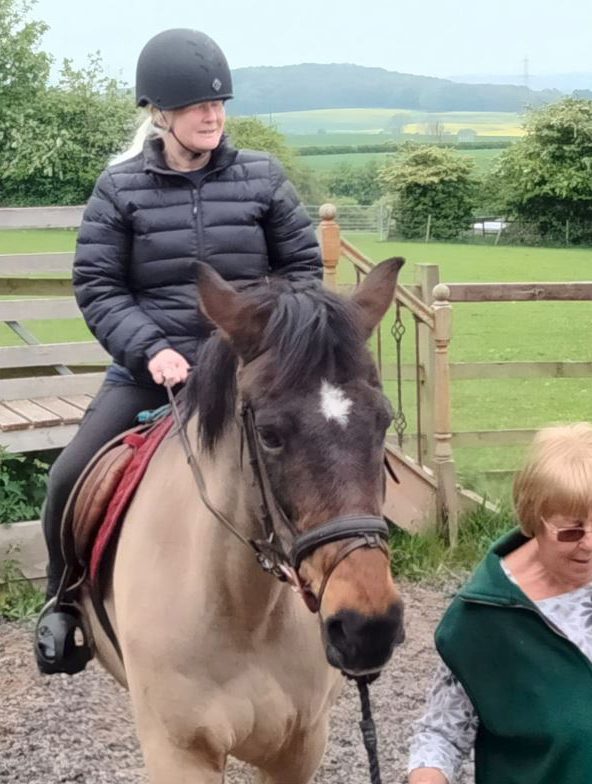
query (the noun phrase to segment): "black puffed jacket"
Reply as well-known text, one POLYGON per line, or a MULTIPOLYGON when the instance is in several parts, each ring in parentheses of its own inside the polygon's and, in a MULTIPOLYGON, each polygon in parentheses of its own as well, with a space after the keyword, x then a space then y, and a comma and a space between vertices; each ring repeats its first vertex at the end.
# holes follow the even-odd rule
POLYGON ((170 170, 164 162, 161 139, 147 139, 141 154, 106 169, 99 177, 86 208, 78 236, 73 272, 73 283, 76 300, 92 333, 117 363, 128 369, 137 379, 147 379, 147 361, 160 350, 172 347, 192 363, 197 344, 209 334, 210 326, 197 307, 196 260, 207 262, 226 280, 253 280, 272 273, 296 279, 321 277, 322 265, 316 236, 308 216, 277 160, 265 153, 234 149, 225 138, 213 153, 208 168, 198 186, 181 173, 170 170))

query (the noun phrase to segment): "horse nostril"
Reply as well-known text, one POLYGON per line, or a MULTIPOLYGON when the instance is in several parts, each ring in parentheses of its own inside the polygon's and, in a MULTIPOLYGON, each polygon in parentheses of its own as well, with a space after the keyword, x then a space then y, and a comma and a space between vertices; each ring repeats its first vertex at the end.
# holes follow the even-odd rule
POLYGON ((330 663, 350 671, 376 669, 383 666, 389 659, 395 646, 404 641, 403 614, 403 603, 395 602, 384 614, 376 616, 367 616, 351 610, 341 611, 325 620, 325 638, 327 655, 330 663))
POLYGON ((326 629, 329 640, 334 646, 340 650, 342 650, 346 643, 346 634, 344 628, 343 621, 337 617, 333 617, 326 622, 326 629))

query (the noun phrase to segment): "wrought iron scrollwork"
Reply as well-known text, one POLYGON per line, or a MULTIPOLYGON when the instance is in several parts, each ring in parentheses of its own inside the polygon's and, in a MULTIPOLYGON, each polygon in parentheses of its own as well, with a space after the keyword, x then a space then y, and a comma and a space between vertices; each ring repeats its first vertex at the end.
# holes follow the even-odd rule
POLYGON ((402 372, 402 342, 406 329, 401 317, 401 304, 396 302, 395 320, 391 328, 391 333, 395 341, 396 355, 396 372, 397 394, 397 406, 394 412, 393 424, 397 435, 398 444, 402 449, 404 434, 407 428, 407 422, 403 407, 402 372))

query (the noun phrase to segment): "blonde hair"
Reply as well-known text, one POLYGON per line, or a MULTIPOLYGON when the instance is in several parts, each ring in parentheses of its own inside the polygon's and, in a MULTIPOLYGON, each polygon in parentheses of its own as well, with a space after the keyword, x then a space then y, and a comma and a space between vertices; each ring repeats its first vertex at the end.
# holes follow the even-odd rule
POLYGON ((536 535, 542 527, 541 517, 547 517, 555 514, 584 519, 588 517, 592 508, 592 425, 586 421, 573 424, 548 427, 538 432, 532 443, 523 468, 514 479, 513 497, 516 513, 524 534, 531 537, 536 535))
POLYGON ((114 165, 134 157, 142 151, 144 143, 147 138, 164 135, 162 126, 157 123, 157 116, 161 114, 161 110, 151 105, 147 106, 147 114, 139 126, 131 143, 127 149, 113 157, 109 162, 109 165, 114 165))

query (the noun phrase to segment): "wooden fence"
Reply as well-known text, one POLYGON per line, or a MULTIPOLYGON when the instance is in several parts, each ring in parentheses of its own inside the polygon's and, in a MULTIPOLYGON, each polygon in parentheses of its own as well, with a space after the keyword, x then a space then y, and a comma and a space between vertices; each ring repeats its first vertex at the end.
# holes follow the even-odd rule
MULTIPOLYGON (((592 281, 570 282, 440 283, 438 265, 416 265, 416 284, 400 288, 397 299, 400 306, 409 307, 417 322, 423 325, 414 366, 399 365, 394 376, 399 383, 416 378, 419 391, 416 406, 418 417, 415 433, 405 430, 400 441, 407 451, 416 442, 416 456, 420 463, 434 468, 440 475, 439 485, 447 487, 447 495, 456 476, 453 457, 453 448, 471 447, 524 445, 530 443, 537 430, 525 428, 514 428, 490 430, 450 431, 450 381, 514 379, 577 378, 592 377, 592 361, 510 361, 449 363, 448 353, 451 336, 452 304, 457 303, 592 301, 592 281)), ((326 277, 336 286, 340 259, 353 264, 359 272, 367 272, 374 264, 339 235, 339 226, 326 219, 320 226, 321 238, 328 230, 330 237, 330 259, 326 264, 326 277)), ((508 468, 484 472, 498 475, 512 475, 515 469, 508 468)), ((386 370, 382 377, 386 380, 393 378, 391 367, 386 370)), ((380 347, 376 348, 380 363, 380 347)))
MULTIPOLYGON (((451 338, 452 315, 447 286, 439 282, 438 268, 434 265, 415 265, 416 286, 397 286, 394 304, 394 321, 390 330, 395 346, 395 366, 387 365, 383 362, 383 328, 376 331, 375 355, 382 381, 395 381, 395 392, 391 396, 394 413, 395 435, 389 440, 404 456, 413 461, 426 480, 430 474, 435 478, 436 509, 439 526, 447 529, 450 542, 454 544, 457 540, 459 511, 461 506, 452 449, 452 436, 450 424, 450 393, 448 351, 451 338), (402 363, 402 340, 406 330, 402 317, 403 309, 409 314, 412 321, 415 362, 411 365, 402 363), (406 380, 414 384, 414 408, 415 432, 410 437, 406 435, 408 417, 403 400, 403 384, 406 380)), ((328 203, 321 208, 318 232, 323 258, 325 284, 335 289, 339 287, 338 265, 344 261, 353 268, 357 283, 375 264, 341 236, 340 227, 336 220, 336 208, 328 203)))
MULTIPOLYGON (((375 352, 383 381, 388 385, 395 414, 394 431, 388 440, 413 473, 436 493, 438 517, 449 529, 451 542, 456 539, 458 515, 461 507, 454 458, 454 447, 524 444, 532 440, 533 429, 452 431, 450 421, 450 382, 471 379, 536 378, 575 378, 592 376, 592 362, 491 362, 449 363, 453 304, 471 302, 592 301, 592 282, 548 283, 440 283, 438 265, 416 265, 414 284, 399 287, 388 324, 375 337, 375 352), (385 339, 394 341, 394 361, 385 356, 385 339), (406 340, 412 342, 412 350, 402 351, 406 340), (414 391, 404 399, 404 386, 414 391)), ((11 419, 0 440, 18 452, 66 444, 100 380, 100 367, 108 360, 103 350, 94 342, 41 345, 24 322, 41 319, 80 318, 72 297, 70 275, 73 253, 35 253, 0 256, 0 319, 18 335, 23 345, 0 348, 0 409, 7 409, 11 416, 31 419, 17 437, 15 419, 11 419), (23 398, 42 409, 19 407, 18 400, 23 398)), ((323 253, 326 284, 335 287, 344 276, 354 283, 369 271, 374 264, 341 235, 334 206, 321 207, 318 233, 323 253), (353 271, 348 276, 341 273, 348 268, 353 271)), ((0 209, 0 228, 75 228, 80 222, 82 208, 0 209)))
MULTIPOLYGON (((14 255, 0 254, 0 318, 19 339, 21 345, 0 347, 0 444, 11 451, 26 451, 67 445, 101 380, 106 354, 95 341, 41 344, 29 323, 45 319, 80 319, 70 282, 73 253, 31 253, 14 255)), ((401 378, 417 386, 417 436, 410 442, 401 426, 389 445, 389 454, 403 480, 403 489, 397 489, 390 505, 409 530, 420 530, 438 513, 441 521, 449 525, 453 542, 456 536, 458 512, 462 500, 458 497, 450 445, 449 411, 437 391, 446 381, 446 354, 449 337, 449 309, 445 287, 438 290, 436 303, 431 306, 433 284, 437 281, 437 267, 422 264, 417 271, 417 286, 399 289, 395 305, 398 312, 404 308, 414 321, 419 362, 409 365, 383 362, 378 334, 378 357, 383 378, 397 382, 401 378)), ((42 577, 45 556, 38 520, 0 528, 0 560, 15 547, 27 577, 42 577)), ((373 263, 340 238, 334 208, 326 206, 319 228, 328 286, 334 283, 334 268, 339 257, 347 258, 358 278, 367 273, 373 263)), ((74 228, 80 223, 81 208, 0 210, 0 228, 74 228)), ((400 401, 394 400, 398 416, 404 417, 400 401)))
MULTIPOLYGON (((388 205, 381 203, 369 206, 357 205, 347 205, 339 208, 339 221, 342 231, 353 232, 364 232, 376 234, 379 239, 386 239, 388 235, 392 211, 388 205)), ((320 215, 323 205, 304 205, 315 227, 320 224, 320 215)))

